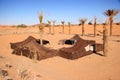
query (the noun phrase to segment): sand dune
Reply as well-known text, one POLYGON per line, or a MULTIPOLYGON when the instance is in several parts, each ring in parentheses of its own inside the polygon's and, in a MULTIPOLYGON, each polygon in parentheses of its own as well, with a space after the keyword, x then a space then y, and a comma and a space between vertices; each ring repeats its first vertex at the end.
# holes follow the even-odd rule
MULTIPOLYGON (((40 38, 39 33, 38 27, 21 28, 17 29, 14 27, 1 27, 0 25, 0 67, 8 71, 10 77, 14 80, 20 80, 20 76, 18 74, 18 70, 22 69, 23 70, 27 70, 28 72, 28 76, 30 76, 31 77, 27 80, 120 80, 119 74, 120 72, 120 57, 119 59, 120 53, 119 55, 120 49, 120 41, 119 43, 120 37, 120 26, 118 25, 113 25, 113 34, 114 36, 109 37, 108 53, 106 57, 101 56, 94 54, 87 56, 74 60, 69 60, 64 58, 58 57, 49 58, 47 59, 35 62, 34 61, 34 60, 21 56, 19 56, 11 54, 12 50, 10 47, 10 42, 17 42, 22 41, 28 37, 30 35, 35 37, 36 38, 40 38), (12 65, 11 69, 5 66, 7 64, 12 65)), ((49 33, 49 29, 47 26, 44 31, 43 38, 49 40, 51 44, 46 46, 51 48, 58 49, 62 47, 68 47, 65 45, 58 45, 58 41, 62 39, 68 39, 75 35, 73 34, 77 34, 81 35, 81 27, 79 26, 75 26, 71 27, 71 34, 69 35, 68 29, 67 25, 65 28, 65 32, 64 34, 60 33, 62 32, 62 28, 59 26, 60 27, 55 27, 55 31, 54 35, 48 34, 49 33)), ((102 43, 102 31, 103 27, 102 25, 98 25, 97 28, 97 34, 101 35, 99 36, 94 37, 89 34, 93 34, 93 26, 91 25, 85 25, 85 35, 87 36, 80 36, 84 39, 90 40, 94 40, 99 43, 102 43)), ((98 53, 103 53, 102 51, 98 53)))

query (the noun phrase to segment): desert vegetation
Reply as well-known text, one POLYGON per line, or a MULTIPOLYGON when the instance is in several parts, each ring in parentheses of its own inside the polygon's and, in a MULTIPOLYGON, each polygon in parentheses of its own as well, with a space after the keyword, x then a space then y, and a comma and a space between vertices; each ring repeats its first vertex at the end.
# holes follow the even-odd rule
POLYGON ((72 23, 68 22, 69 32, 70 35, 71 33, 71 24, 72 23))
POLYGON ((94 18, 94 36, 96 36, 96 22, 97 18, 95 16, 94 18))
POLYGON ((88 19, 83 18, 85 19, 80 19, 79 21, 82 26, 82 35, 83 37, 85 33, 84 29, 84 25, 87 20, 88 19))
POLYGON ((92 21, 90 21, 89 20, 88 25, 92 25, 92 21))
POLYGON ((40 25, 39 25, 40 37, 41 42, 40 40, 42 46, 43 43, 42 42, 42 36, 44 32, 44 26, 42 25, 43 17, 43 13, 42 12, 38 14, 39 18, 40 25))
POLYGON ((112 29, 113 27, 112 26, 114 18, 114 16, 116 16, 119 12, 119 10, 109 9, 105 11, 104 14, 109 17, 110 27, 110 36, 112 36, 112 29))
POLYGON ((17 28, 26 28, 28 26, 24 24, 19 24, 21 25, 17 25, 17 28))
POLYGON ((108 32, 107 28, 108 24, 108 19, 106 19, 105 24, 104 26, 103 24, 103 46, 104 44, 103 48, 104 46, 103 52, 104 56, 106 56, 108 52, 108 32))
POLYGON ((49 30, 49 34, 51 34, 51 21, 48 20, 49 30))
POLYGON ((61 21, 62 27, 62 32, 64 35, 64 33, 65 21, 61 21))

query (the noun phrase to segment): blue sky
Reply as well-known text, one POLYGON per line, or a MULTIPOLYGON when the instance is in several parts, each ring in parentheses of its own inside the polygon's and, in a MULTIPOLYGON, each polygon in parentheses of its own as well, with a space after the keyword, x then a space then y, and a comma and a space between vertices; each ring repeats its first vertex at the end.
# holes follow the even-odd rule
MULTIPOLYGON (((103 12, 108 9, 119 9, 120 11, 120 0, 0 0, 0 24, 14 25, 20 24, 24 24, 28 25, 37 24, 39 23, 38 14, 38 12, 43 12, 44 17, 43 21, 44 23, 48 21, 46 20, 56 20, 58 24, 59 23, 64 20, 67 24, 67 22, 76 23, 76 24, 79 23, 79 19, 82 18, 87 18, 88 20, 89 21, 93 19, 95 15, 98 19, 98 22, 104 22, 104 21, 106 17, 107 16, 103 15, 103 12)), ((119 14, 115 17, 115 21, 120 22, 120 14, 119 14)))

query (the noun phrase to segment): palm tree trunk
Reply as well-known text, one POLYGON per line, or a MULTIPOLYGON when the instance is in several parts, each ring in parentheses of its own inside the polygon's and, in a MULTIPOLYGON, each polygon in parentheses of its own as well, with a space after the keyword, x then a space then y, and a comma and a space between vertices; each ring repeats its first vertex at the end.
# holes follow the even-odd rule
POLYGON ((51 34, 51 23, 49 26, 49 34, 51 34))
POLYGON ((55 25, 53 23, 53 35, 55 32, 54 31, 54 27, 55 25))
POLYGON ((103 52, 104 56, 106 56, 108 51, 108 32, 106 27, 107 23, 107 20, 106 23, 103 27, 103 49, 104 47, 103 52))
POLYGON ((72 24, 68 23, 69 30, 69 34, 71 34, 71 25, 72 24))
POLYGON ((39 30, 40 32, 40 44, 43 45, 42 38, 42 36, 44 32, 43 28, 44 28, 40 22, 39 30))
POLYGON ((43 45, 42 38, 42 36, 44 32, 44 26, 42 25, 43 17, 42 11, 39 15, 39 19, 40 23, 39 27, 40 35, 40 44, 43 45))
POLYGON ((84 36, 84 24, 82 24, 82 36, 84 36))
POLYGON ((112 28, 113 20, 110 20, 110 36, 112 36, 112 28))
POLYGON ((94 23, 94 36, 96 36, 96 23, 94 23))
POLYGON ((64 34, 64 25, 63 23, 62 33, 64 34))

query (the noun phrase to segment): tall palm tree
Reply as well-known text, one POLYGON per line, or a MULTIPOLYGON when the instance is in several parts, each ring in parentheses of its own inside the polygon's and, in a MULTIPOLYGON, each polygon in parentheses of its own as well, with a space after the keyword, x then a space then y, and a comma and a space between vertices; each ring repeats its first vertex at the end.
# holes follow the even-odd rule
POLYGON ((94 36, 96 36, 96 22, 97 18, 95 16, 94 18, 94 36))
POLYGON ((69 32, 70 35, 71 31, 70 32, 71 28, 70 30, 71 26, 71 24, 72 23, 68 22, 69 32))
POLYGON ((54 29, 56 21, 57 20, 53 20, 53 35, 54 33, 54 29))
POLYGON ((82 25, 82 37, 84 34, 84 25, 87 20, 88 19, 83 18, 85 19, 81 19, 79 20, 81 25, 82 25))
POLYGON ((109 9, 105 11, 104 14, 109 17, 110 25, 110 36, 112 36, 112 30, 113 18, 115 16, 120 12, 117 10, 111 9, 109 9))
POLYGON ((106 28, 108 23, 108 19, 106 19, 105 24, 103 26, 103 49, 104 47, 103 52, 104 56, 106 56, 108 51, 108 32, 107 28, 106 28))
POLYGON ((42 36, 44 32, 44 26, 42 25, 43 17, 43 13, 41 12, 42 13, 38 13, 40 23, 39 27, 40 35, 40 39, 41 45, 43 45, 42 40, 42 36))
POLYGON ((51 21, 48 20, 49 28, 49 34, 51 34, 51 21))
POLYGON ((62 32, 64 35, 64 25, 65 21, 61 21, 62 25, 62 32))

